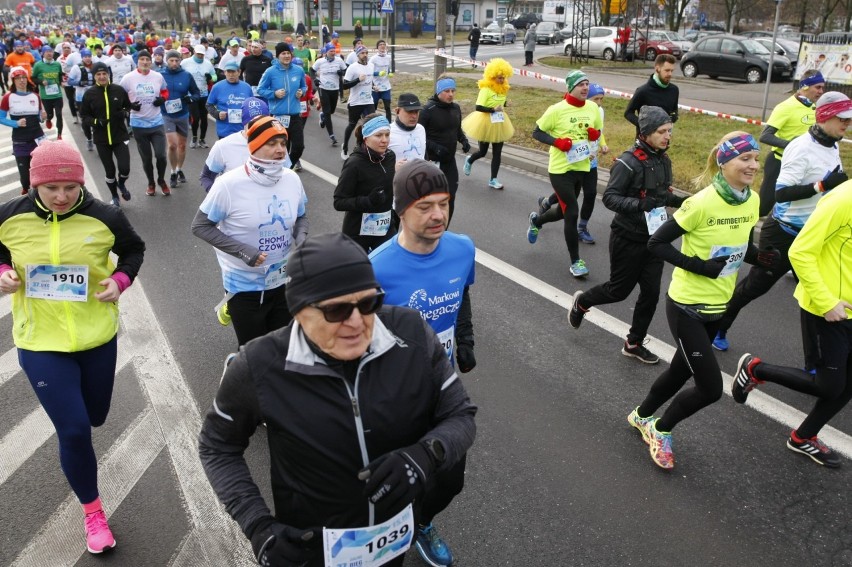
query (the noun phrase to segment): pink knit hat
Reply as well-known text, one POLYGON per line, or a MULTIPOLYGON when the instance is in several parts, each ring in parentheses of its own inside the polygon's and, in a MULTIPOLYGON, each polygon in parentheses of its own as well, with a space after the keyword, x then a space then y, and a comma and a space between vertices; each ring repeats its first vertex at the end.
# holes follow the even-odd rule
POLYGON ((32 188, 46 183, 62 181, 84 184, 84 167, 82 158, 79 152, 67 143, 58 141, 45 141, 31 153, 30 178, 32 188))

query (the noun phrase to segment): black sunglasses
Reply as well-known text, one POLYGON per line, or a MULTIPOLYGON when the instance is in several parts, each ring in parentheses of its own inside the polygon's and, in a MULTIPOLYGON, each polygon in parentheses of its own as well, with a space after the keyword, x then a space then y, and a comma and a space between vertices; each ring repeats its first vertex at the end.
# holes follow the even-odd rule
POLYGON ((350 318, 355 308, 363 315, 373 314, 381 308, 383 304, 385 292, 380 290, 376 295, 366 297, 356 302, 338 303, 334 303, 325 305, 313 304, 308 305, 319 310, 323 313, 326 322, 335 323, 342 322, 350 318))

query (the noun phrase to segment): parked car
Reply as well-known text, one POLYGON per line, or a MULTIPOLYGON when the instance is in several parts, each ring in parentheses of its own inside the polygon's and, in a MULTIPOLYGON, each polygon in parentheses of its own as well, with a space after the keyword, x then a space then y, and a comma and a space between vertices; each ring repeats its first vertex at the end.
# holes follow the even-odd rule
MULTIPOLYGON (((798 62, 798 56, 800 47, 800 43, 778 38, 775 43, 775 51, 777 55, 781 55, 787 57, 790 61, 794 73, 798 62)), ((768 49, 772 49, 772 42, 771 37, 757 37, 753 39, 768 49)))
POLYGON ((694 45, 693 41, 689 41, 679 33, 667 30, 659 30, 655 32, 664 35, 668 41, 669 41, 680 48, 683 54, 685 54, 691 50, 694 45))
POLYGON ((648 31, 647 38, 644 31, 636 29, 634 39, 635 39, 634 56, 639 58, 643 58, 649 61, 654 61, 658 54, 671 54, 679 60, 683 54, 679 47, 669 41, 664 34, 654 31, 648 31))
POLYGON ((519 16, 509 22, 512 25, 517 29, 528 29, 529 25, 533 23, 537 24, 541 22, 541 18, 535 13, 531 12, 527 12, 519 15, 519 16))
POLYGON ((642 18, 633 18, 630 22, 630 24, 634 29, 639 28, 639 29, 648 28, 664 27, 665 23, 662 19, 655 17, 646 17, 642 18))
POLYGON ((515 43, 517 35, 516 29, 512 24, 508 23, 501 26, 498 22, 492 22, 481 31, 480 43, 492 43, 496 44, 515 43))
MULTIPOLYGON (((782 32, 780 27, 776 39, 784 39, 789 41, 800 42, 801 34, 796 31, 786 31, 782 32)), ((770 38, 774 35, 772 31, 767 31, 755 30, 741 33, 744 37, 755 38, 770 38)))
POLYGON ((694 43, 701 39, 710 35, 714 35, 724 33, 723 31, 711 30, 690 30, 684 33, 684 37, 685 39, 694 43))
POLYGON ((559 27, 555 22, 542 22, 537 24, 535 29, 536 43, 550 45, 558 43, 562 40, 559 27))
POLYGON ((617 27, 594 26, 583 30, 576 34, 572 37, 564 41, 563 53, 566 55, 595 57, 613 61, 618 53, 620 46, 615 43, 618 29, 617 27))
MULTIPOLYGON (((769 50, 755 40, 735 35, 717 34, 698 41, 690 52, 683 57, 680 65, 683 75, 689 79, 701 74, 709 75, 713 79, 721 76, 744 79, 749 83, 760 83, 768 76, 769 50)), ((789 79, 792 75, 792 65, 786 57, 778 55, 773 62, 772 78, 789 79)))

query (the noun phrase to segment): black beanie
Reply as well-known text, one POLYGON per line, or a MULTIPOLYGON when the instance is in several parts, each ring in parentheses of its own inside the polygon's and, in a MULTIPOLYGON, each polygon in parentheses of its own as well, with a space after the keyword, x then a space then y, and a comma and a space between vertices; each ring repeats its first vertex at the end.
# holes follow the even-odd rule
POLYGON ((139 58, 145 57, 151 59, 151 56, 148 50, 144 49, 143 49, 137 52, 137 62, 139 58))
POLYGON ((672 122, 672 118, 661 107, 655 106, 645 105, 641 107, 638 118, 640 135, 646 136, 657 130, 660 126, 672 122))
POLYGON ((310 304, 336 297, 380 287, 375 277, 372 265, 364 249, 349 237, 341 233, 329 233, 309 237, 292 251, 287 262, 286 297, 290 313, 294 315, 310 304))
POLYGON ((431 194, 450 193, 449 185, 444 173, 432 162, 420 159, 409 159, 395 171, 393 183, 393 209, 400 217, 405 210, 415 202, 431 194))
POLYGON ((285 42, 281 42, 277 44, 276 45, 275 49, 276 53, 276 58, 284 51, 293 52, 292 46, 285 42))

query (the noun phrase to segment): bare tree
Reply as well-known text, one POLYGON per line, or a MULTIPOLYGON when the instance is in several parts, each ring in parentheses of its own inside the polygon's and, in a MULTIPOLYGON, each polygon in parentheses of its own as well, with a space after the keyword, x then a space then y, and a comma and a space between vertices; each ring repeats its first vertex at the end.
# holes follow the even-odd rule
POLYGON ((670 30, 675 31, 679 30, 683 19, 683 15, 691 0, 662 0, 666 11, 667 25, 670 30))

